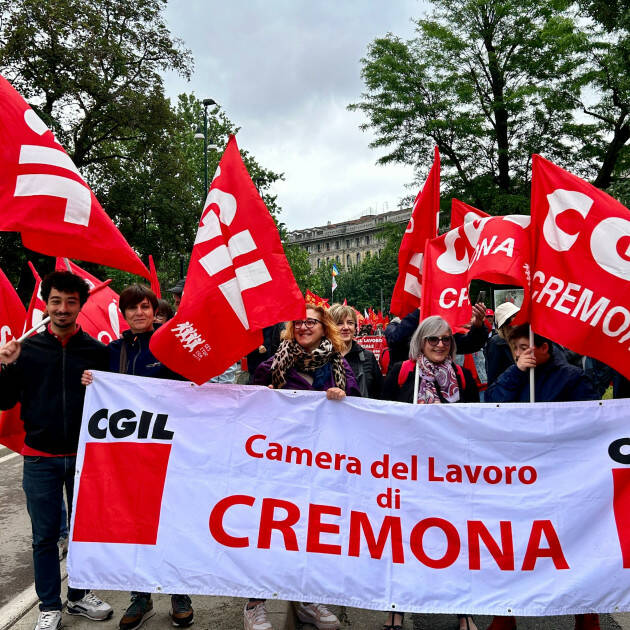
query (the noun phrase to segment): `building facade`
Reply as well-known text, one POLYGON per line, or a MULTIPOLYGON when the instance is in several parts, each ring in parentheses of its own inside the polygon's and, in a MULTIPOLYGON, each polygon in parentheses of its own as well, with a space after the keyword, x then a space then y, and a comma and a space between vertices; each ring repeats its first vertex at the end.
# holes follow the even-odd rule
POLYGON ((348 269, 370 256, 378 255, 385 244, 380 233, 384 225, 388 223, 399 224, 408 222, 411 214, 409 209, 385 212, 380 214, 363 216, 358 219, 322 226, 293 231, 288 234, 289 243, 301 245, 308 252, 311 269, 315 270, 330 261, 334 261, 339 269, 348 269))

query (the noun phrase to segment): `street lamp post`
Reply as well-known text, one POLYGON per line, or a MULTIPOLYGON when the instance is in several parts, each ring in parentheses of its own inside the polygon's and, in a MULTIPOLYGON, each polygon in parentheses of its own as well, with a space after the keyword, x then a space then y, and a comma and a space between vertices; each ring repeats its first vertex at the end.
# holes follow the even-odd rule
POLYGON ((212 99, 204 99, 202 103, 204 107, 203 136, 199 129, 195 135, 195 139, 203 139, 204 167, 204 185, 203 202, 208 194, 208 159, 207 155, 208 145, 207 129, 208 125, 208 115, 207 110, 209 106, 218 104, 212 99))

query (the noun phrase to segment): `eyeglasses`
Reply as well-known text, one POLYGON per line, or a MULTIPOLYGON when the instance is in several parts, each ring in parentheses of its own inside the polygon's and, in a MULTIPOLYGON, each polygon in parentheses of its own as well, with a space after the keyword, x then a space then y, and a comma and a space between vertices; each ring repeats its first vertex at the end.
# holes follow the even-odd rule
POLYGON ((432 346, 437 346, 441 341, 444 346, 450 346, 452 340, 452 336, 440 336, 442 337, 434 336, 425 337, 425 341, 426 341, 432 346))
POLYGON ((313 318, 308 318, 304 320, 293 320, 293 324, 294 328, 299 328, 304 326, 309 329, 313 328, 317 323, 322 323, 318 320, 313 318))

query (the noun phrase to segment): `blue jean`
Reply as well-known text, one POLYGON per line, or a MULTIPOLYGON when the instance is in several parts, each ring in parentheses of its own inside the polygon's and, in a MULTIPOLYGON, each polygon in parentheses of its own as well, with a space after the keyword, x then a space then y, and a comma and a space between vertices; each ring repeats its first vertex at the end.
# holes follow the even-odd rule
MULTIPOLYGON (((40 610, 61 610, 61 575, 57 543, 59 536, 63 490, 65 485, 69 515, 71 515, 76 457, 72 456, 48 457, 24 456, 23 487, 26 496, 27 508, 31 520, 33 540, 33 556, 35 588, 40 601, 40 610)), ((75 601, 81 599, 87 591, 68 587, 68 600, 75 601)))

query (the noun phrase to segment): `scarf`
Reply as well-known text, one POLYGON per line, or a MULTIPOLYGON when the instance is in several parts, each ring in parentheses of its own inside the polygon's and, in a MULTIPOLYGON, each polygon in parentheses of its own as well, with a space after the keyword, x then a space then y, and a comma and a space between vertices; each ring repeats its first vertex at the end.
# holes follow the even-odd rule
POLYGON ((442 398, 450 403, 459 401, 460 397, 459 387, 455 370, 453 364, 452 359, 448 358, 443 363, 432 363, 425 355, 421 355, 417 361, 420 380, 418 392, 418 404, 431 404, 437 402, 442 402, 442 398))
POLYGON ((318 347, 310 354, 294 340, 284 340, 280 345, 275 355, 271 367, 273 389, 280 389, 286 384, 286 374, 291 368, 295 368, 298 372, 314 375, 314 387, 317 380, 314 373, 328 364, 330 364, 335 385, 345 391, 346 387, 346 375, 342 357, 340 353, 335 351, 330 340, 323 336, 318 347))

